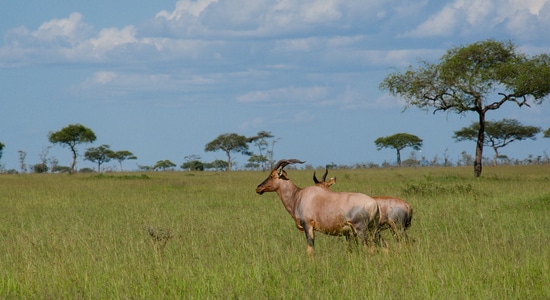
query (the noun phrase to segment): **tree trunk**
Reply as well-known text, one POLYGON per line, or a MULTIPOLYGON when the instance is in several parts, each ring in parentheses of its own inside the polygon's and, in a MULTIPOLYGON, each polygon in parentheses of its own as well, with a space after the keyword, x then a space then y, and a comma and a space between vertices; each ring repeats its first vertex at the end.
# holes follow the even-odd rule
POLYGON ((479 126, 478 137, 476 145, 476 150, 474 166, 474 176, 478 178, 481 174, 482 170, 482 155, 484 142, 485 120, 485 114, 482 110, 478 112, 479 116, 479 126))
POLYGON ((498 153, 498 148, 496 147, 492 148, 494 149, 495 153, 493 160, 493 166, 496 167, 497 165, 498 153))
POLYGON ((71 164, 71 169, 70 174, 73 174, 75 172, 75 168, 77 156, 76 148, 75 150, 74 146, 72 146, 70 147, 73 154, 73 160, 71 164))
POLYGON ((227 171, 231 171, 232 166, 231 161, 231 156, 229 151, 226 151, 228 162, 228 166, 227 171))
POLYGON ((400 149, 397 149, 397 161, 398 167, 401 167, 401 160, 400 153, 400 149))

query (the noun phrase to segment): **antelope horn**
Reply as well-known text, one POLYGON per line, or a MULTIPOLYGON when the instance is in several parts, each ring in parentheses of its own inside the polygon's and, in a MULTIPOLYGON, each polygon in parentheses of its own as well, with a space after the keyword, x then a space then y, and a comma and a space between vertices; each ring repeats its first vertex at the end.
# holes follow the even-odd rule
POLYGON ((274 169, 275 170, 280 174, 285 166, 289 165, 290 164, 300 163, 301 164, 305 162, 306 161, 301 161, 297 159, 290 159, 288 160, 279 160, 275 166, 274 169))
POLYGON ((314 170, 313 179, 315 184, 316 184, 320 183, 316 177, 315 172, 314 170))
POLYGON ((322 177, 323 182, 327 181, 326 180, 326 177, 328 173, 328 168, 327 166, 324 174, 322 177))

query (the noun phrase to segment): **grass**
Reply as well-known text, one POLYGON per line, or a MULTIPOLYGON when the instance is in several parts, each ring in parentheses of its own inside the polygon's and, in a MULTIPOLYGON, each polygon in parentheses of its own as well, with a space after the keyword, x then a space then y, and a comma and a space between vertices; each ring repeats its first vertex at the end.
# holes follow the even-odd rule
MULTIPOLYGON (((76 298, 167 299, 179 298, 192 299, 218 298, 255 299, 321 299, 326 298, 359 299, 546 299, 550 298, 550 196, 550 168, 546 166, 485 168, 482 178, 474 178, 471 168, 440 168, 349 170, 331 170, 329 175, 338 177, 333 191, 359 191, 371 195, 392 195, 405 199, 414 206, 413 222, 409 234, 416 242, 410 247, 395 244, 387 231, 383 235, 390 244, 390 252, 366 253, 360 249, 348 252, 344 239, 317 234, 315 260, 309 260, 305 252, 306 242, 274 192, 257 196, 253 189, 267 176, 267 172, 241 172, 223 173, 205 172, 90 175, 0 175, 0 299, 72 299, 76 298)), ((298 186, 311 185, 312 171, 288 170, 289 175, 298 186)))

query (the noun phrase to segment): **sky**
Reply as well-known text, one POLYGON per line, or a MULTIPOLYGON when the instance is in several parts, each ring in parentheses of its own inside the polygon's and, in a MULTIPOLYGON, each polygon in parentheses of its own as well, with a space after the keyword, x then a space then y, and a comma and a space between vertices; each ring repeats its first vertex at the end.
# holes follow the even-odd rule
MULTIPOLYGON (((550 0, 422 0, 418 1, 386 0, 355 1, 341 0, 296 1, 290 0, 229 0, 84 1, 38 0, 14 1, 0 0, 0 140, 5 146, 0 163, 4 169, 20 170, 19 151, 26 152, 26 165, 38 164, 43 153, 57 159, 60 165, 70 166, 72 156, 69 149, 49 143, 47 135, 71 124, 81 124, 95 131, 97 141, 76 147, 81 155, 89 148, 107 144, 113 150, 129 150, 139 158, 124 162, 124 169, 137 170, 139 166, 151 166, 160 160, 169 160, 180 166, 190 155, 198 155, 203 162, 227 159, 224 152, 204 152, 205 145, 221 134, 230 132, 250 137, 263 130, 274 134, 274 159, 298 158, 315 167, 332 163, 340 165, 395 162, 396 154, 394 149, 376 150, 375 139, 401 132, 413 134, 424 140, 422 150, 415 153, 418 158, 459 160, 463 151, 474 156, 475 142, 454 142, 453 132, 471 124, 477 118, 477 114, 431 113, 413 107, 405 110, 404 101, 379 89, 380 82, 390 73, 418 65, 419 59, 435 63, 448 49, 488 39, 511 40, 521 52, 531 56, 550 52, 550 0)), ((550 128, 550 99, 539 105, 520 108, 511 102, 487 114, 487 120, 518 119, 522 124, 550 128)), ((539 134, 536 141, 515 142, 499 151, 511 158, 521 159, 550 152, 550 140, 539 134)), ((247 163, 247 156, 233 154, 236 166, 241 169, 247 163)), ((96 167, 81 156, 76 168, 96 167)), ((403 149, 402 158, 407 158, 413 149, 403 149)), ((484 156, 493 156, 492 149, 485 147, 484 156)), ((114 162, 103 165, 118 168, 114 162)))

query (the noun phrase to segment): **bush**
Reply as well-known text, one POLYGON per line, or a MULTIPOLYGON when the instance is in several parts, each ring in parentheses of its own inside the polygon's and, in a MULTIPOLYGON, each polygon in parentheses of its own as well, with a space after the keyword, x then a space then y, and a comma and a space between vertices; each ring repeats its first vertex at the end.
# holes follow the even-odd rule
POLYGON ((32 170, 36 173, 47 173, 49 169, 47 165, 43 163, 39 163, 32 166, 32 170))

